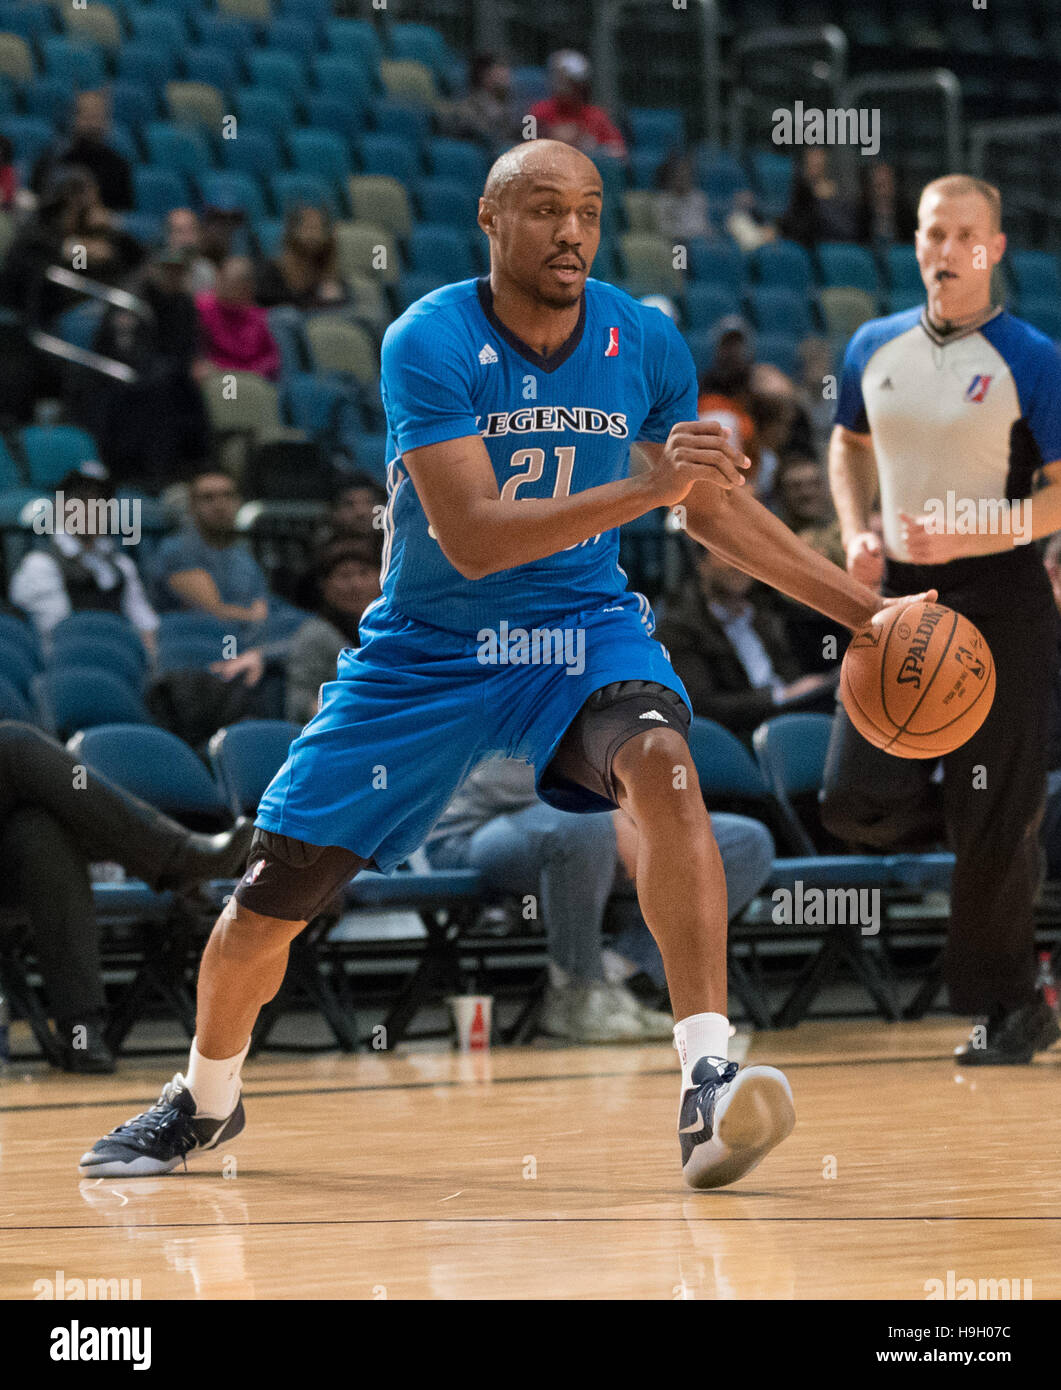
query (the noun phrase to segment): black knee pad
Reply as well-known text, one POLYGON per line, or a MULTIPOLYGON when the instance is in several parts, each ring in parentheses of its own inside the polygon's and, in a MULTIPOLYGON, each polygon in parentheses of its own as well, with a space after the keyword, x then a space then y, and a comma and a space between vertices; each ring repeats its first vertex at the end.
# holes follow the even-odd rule
POLYGON ((340 846, 319 846, 290 837, 256 828, 250 847, 247 869, 233 895, 240 905, 261 915, 289 921, 309 921, 325 907, 345 884, 370 862, 340 846))

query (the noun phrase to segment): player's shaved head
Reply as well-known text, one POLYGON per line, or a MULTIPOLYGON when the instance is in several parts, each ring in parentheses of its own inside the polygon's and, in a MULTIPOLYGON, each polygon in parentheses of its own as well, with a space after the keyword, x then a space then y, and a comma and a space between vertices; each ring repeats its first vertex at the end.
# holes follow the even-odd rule
POLYGON ((556 181, 578 182, 588 187, 602 188, 601 178, 592 160, 574 147, 557 140, 539 139, 520 143, 499 156, 489 171, 482 197, 496 205, 506 202, 514 193, 538 183, 546 184, 556 181))
POLYGON ((922 191, 919 202, 919 221, 926 202, 933 194, 943 197, 980 196, 988 205, 990 220, 990 228, 993 233, 1001 232, 1001 197, 997 188, 983 180, 967 175, 955 174, 941 177, 927 184, 922 191))

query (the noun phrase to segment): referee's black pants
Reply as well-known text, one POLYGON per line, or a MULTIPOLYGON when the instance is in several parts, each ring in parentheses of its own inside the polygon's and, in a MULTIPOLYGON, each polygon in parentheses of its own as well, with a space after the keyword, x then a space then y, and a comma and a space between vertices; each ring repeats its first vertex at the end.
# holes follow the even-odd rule
POLYGON ((887 561, 883 593, 891 597, 936 588, 941 602, 964 614, 981 629, 997 665, 993 708, 979 731, 962 747, 943 758, 943 784, 932 781, 936 760, 902 760, 875 748, 862 738, 839 706, 827 760, 821 808, 824 825, 840 839, 881 850, 917 848, 944 837, 956 856, 951 893, 951 917, 945 953, 945 975, 952 1011, 967 1014, 990 1013, 995 1007, 1016 1008, 1030 1001, 1034 991, 1034 902, 1042 873, 1038 835, 1045 798, 1047 720, 1056 649, 1057 612, 1036 546, 1025 546, 1000 555, 959 559, 944 566, 916 566, 887 561))

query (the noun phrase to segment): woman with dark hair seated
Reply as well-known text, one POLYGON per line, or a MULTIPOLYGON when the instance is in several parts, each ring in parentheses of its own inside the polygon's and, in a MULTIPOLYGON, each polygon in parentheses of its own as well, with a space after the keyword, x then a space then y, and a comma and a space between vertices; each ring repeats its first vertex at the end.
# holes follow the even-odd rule
POLYGON ((102 1038, 105 999, 100 970, 99 938, 87 865, 94 862, 115 862, 156 890, 185 891, 206 880, 236 878, 242 874, 253 830, 251 821, 240 819, 230 831, 215 836, 192 832, 80 764, 61 744, 27 724, 0 720, 0 859, 5 871, 0 880, 0 907, 28 916, 35 952, 59 1038, 64 1069, 76 1072, 112 1072, 116 1062, 102 1038))
POLYGON ((297 205, 291 208, 286 216, 282 247, 279 255, 258 265, 257 271, 257 303, 265 309, 286 304, 305 311, 338 306, 349 300, 349 290, 343 281, 337 266, 337 241, 331 219, 325 210, 314 206, 297 205))

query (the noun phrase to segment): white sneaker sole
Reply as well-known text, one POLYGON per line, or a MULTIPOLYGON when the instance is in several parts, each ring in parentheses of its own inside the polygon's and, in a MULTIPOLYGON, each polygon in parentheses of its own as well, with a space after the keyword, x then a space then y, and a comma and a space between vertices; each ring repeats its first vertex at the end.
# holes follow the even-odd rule
POLYGON ((754 1169, 768 1153, 790 1134, 795 1124, 795 1112, 790 1084, 782 1072, 773 1067, 757 1066, 740 1071, 716 1109, 713 1138, 695 1148, 683 1170, 683 1176, 688 1186, 696 1190, 710 1189, 730 1184, 754 1169))

